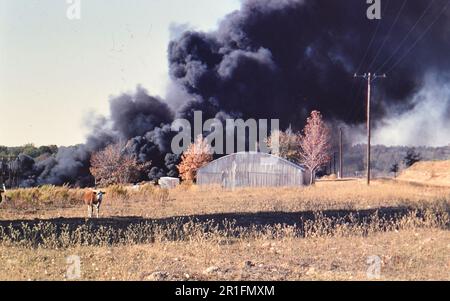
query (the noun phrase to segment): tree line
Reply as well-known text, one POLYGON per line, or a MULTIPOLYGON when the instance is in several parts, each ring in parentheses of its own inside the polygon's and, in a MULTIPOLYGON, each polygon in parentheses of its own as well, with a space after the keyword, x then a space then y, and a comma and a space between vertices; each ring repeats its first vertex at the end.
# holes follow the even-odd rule
MULTIPOLYGON (((185 181, 196 182, 196 172, 215 158, 207 142, 203 137, 199 136, 181 156, 171 154, 167 154, 165 162, 168 171, 163 174, 153 174, 152 162, 143 162, 138 159, 126 142, 111 145, 91 155, 89 170, 95 180, 96 185, 104 186, 115 184, 136 183, 141 181, 156 180, 163 176, 178 177, 185 181)), ((302 132, 296 132, 290 128, 285 131, 276 131, 265 141, 273 154, 306 167, 311 171, 311 183, 313 183, 316 174, 320 176, 336 173, 336 154, 338 149, 333 140, 330 129, 323 120, 320 112, 314 110, 308 119, 305 127, 302 132)), ((446 147, 417 147, 413 148, 404 146, 389 147, 375 144, 372 148, 372 170, 375 176, 396 176, 402 170, 411 166, 418 161, 446 160, 450 159, 450 145, 446 147)), ((54 145, 37 147, 31 143, 18 147, 12 147, 0 146, 0 182, 6 183, 8 187, 15 187, 23 185, 29 176, 27 171, 32 165, 56 155, 58 147, 54 145)), ((344 175, 350 177, 361 176, 365 175, 366 157, 366 145, 352 145, 348 143, 344 145, 344 175)))
POLYGON ((56 154, 58 150, 58 146, 54 145, 42 146, 36 147, 34 144, 30 143, 22 146, 15 147, 1 146, 0 144, 0 159, 13 159, 17 157, 22 154, 22 155, 26 155, 34 159, 38 159, 44 155, 51 155, 56 154))

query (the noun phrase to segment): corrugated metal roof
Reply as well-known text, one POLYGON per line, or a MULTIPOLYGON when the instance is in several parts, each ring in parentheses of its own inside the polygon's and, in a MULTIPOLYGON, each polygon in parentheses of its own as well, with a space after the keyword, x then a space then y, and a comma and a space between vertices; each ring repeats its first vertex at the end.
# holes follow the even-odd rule
POLYGON ((247 187, 264 187, 303 186, 305 183, 305 168, 279 157, 264 153, 254 152, 242 152, 226 156, 212 162, 200 169, 197 174, 197 183, 200 185, 219 185, 224 188, 247 187))

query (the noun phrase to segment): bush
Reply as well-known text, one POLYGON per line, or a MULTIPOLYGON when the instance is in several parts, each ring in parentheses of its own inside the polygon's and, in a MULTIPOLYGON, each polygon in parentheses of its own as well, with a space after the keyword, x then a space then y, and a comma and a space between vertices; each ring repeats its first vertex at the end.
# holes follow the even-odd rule
POLYGON ((4 202, 5 206, 22 209, 36 208, 46 206, 70 207, 81 203, 83 195, 83 190, 79 189, 72 189, 67 186, 58 187, 51 185, 44 185, 44 186, 32 188, 11 190, 5 193, 5 197, 6 201, 4 202))
POLYGON ((204 139, 200 134, 196 139, 195 143, 191 144, 188 148, 183 154, 181 158, 181 163, 177 166, 181 177, 184 181, 193 182, 196 180, 197 174, 197 170, 211 162, 213 158, 210 147, 206 139, 204 139))
POLYGON ((107 189, 107 196, 112 199, 128 199, 130 195, 128 190, 127 189, 124 185, 120 185, 116 184, 116 185, 109 186, 107 189))

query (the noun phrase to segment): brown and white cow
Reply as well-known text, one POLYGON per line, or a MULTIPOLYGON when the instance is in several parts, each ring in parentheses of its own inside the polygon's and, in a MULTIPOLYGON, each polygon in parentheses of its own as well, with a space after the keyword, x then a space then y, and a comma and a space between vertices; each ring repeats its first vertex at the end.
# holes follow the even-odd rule
POLYGON ((106 193, 102 191, 98 190, 89 190, 85 192, 84 197, 84 202, 88 207, 88 217, 91 218, 93 214, 94 208, 96 209, 96 217, 99 218, 99 211, 101 203, 102 203, 103 197, 106 193))

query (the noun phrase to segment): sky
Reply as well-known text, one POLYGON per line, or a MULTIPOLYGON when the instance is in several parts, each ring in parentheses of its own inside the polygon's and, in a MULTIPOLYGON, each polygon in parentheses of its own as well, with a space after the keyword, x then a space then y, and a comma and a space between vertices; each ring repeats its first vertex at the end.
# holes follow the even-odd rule
POLYGON ((164 96, 168 82, 167 49, 170 39, 181 29, 189 28, 206 31, 213 30, 224 16, 239 8, 240 0, 126 0, 81 0, 80 19, 70 20, 66 14, 72 4, 65 0, 0 0, 0 145, 16 146, 31 143, 38 145, 70 145, 83 143, 88 132, 89 117, 93 112, 108 116, 108 97, 134 90, 139 83, 148 90, 150 94, 164 96))

